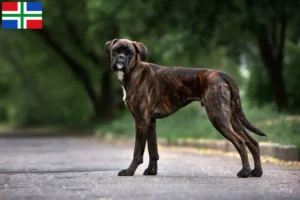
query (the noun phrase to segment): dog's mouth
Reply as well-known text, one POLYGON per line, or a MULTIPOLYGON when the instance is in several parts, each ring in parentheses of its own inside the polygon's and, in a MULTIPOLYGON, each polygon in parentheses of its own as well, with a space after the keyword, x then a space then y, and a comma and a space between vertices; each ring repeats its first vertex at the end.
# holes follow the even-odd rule
POLYGON ((113 66, 112 70, 116 72, 119 71, 124 71, 125 67, 124 63, 118 62, 113 66))
POLYGON ((116 66, 118 70, 122 70, 124 68, 124 64, 122 63, 117 63, 116 66))

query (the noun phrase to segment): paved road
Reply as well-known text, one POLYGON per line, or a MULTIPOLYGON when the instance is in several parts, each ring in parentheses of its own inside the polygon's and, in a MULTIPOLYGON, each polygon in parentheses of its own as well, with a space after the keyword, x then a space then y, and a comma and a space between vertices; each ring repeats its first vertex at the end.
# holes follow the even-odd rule
POLYGON ((52 199, 56 200, 65 199, 95 199, 99 200, 118 199, 138 199, 143 200, 152 199, 156 200, 195 199, 226 199, 230 200, 239 199, 268 199, 272 200, 279 199, 300 199, 300 169, 286 168, 269 164, 264 164, 264 174, 262 178, 254 178, 240 179, 235 176, 240 167, 240 161, 236 158, 217 155, 210 155, 187 151, 182 151, 166 148, 160 149, 159 171, 157 176, 142 176, 142 172, 146 168, 148 159, 141 165, 133 177, 118 177, 117 174, 120 169, 127 167, 131 158, 133 147, 127 144, 110 144, 97 141, 87 138, 37 138, 23 139, 0 139, 0 200, 13 199, 52 199))

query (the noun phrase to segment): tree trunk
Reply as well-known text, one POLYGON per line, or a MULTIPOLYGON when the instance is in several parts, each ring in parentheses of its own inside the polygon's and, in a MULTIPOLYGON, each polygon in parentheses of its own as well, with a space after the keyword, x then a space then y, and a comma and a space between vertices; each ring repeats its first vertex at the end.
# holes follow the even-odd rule
MULTIPOLYGON (((265 53, 261 53, 262 59, 264 63, 264 65, 267 70, 274 96, 274 100, 279 111, 282 111, 287 108, 288 104, 287 103, 287 98, 286 87, 285 81, 283 75, 283 63, 277 61, 273 59, 271 54, 270 54, 266 52, 265 53)), ((260 47, 260 52, 264 51, 261 46, 260 47)))
MULTIPOLYGON (((270 65, 268 68, 269 69, 271 68, 268 73, 269 75, 273 91, 274 92, 275 102, 279 111, 282 111, 286 109, 288 104, 287 103, 287 95, 286 90, 285 83, 282 71, 282 67, 275 67, 274 65, 272 69, 270 65)), ((277 65, 278 65, 278 63, 274 64, 277 65)))
POLYGON ((274 100, 276 104, 279 111, 282 111, 286 109, 288 105, 286 86, 285 81, 283 75, 283 71, 284 61, 283 63, 284 55, 284 46, 286 26, 286 19, 281 20, 279 24, 280 24, 279 38, 278 36, 276 41, 276 33, 273 33, 276 31, 276 26, 275 23, 271 24, 275 27, 271 27, 271 31, 264 25, 260 26, 257 36, 258 46, 262 60, 266 69, 267 69, 268 74, 273 91, 274 96, 274 100))
POLYGON ((61 58, 65 61, 66 65, 71 71, 74 75, 77 80, 81 83, 91 102, 93 106, 95 113, 99 112, 98 99, 91 79, 88 73, 85 69, 85 68, 80 65, 73 57, 63 50, 62 46, 58 42, 54 40, 46 30, 47 29, 45 29, 38 31, 34 31, 38 34, 43 37, 45 41, 48 45, 52 47, 52 48, 57 54, 61 56, 61 58))
POLYGON ((115 95, 116 97, 115 92, 113 87, 111 75, 112 74, 110 70, 105 70, 102 76, 100 81, 101 89, 101 94, 98 101, 97 108, 95 111, 95 116, 92 118, 95 120, 105 121, 110 120, 114 117, 117 109, 115 95))

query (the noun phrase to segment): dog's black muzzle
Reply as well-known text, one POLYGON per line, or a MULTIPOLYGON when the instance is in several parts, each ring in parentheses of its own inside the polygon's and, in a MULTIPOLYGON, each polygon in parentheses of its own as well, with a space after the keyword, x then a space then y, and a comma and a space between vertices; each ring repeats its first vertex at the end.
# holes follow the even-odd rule
POLYGON ((119 54, 121 55, 118 55, 114 57, 114 61, 112 67, 111 67, 113 71, 121 71, 125 72, 127 67, 128 58, 123 54, 119 54))

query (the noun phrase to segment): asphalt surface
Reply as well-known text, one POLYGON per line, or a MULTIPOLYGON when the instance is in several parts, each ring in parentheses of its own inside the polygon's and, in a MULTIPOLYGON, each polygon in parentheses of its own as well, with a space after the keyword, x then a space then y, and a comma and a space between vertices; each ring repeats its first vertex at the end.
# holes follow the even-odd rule
POLYGON ((132 157, 133 147, 129 144, 112 144, 94 140, 89 138, 32 138, 28 139, 22 138, 12 138, 8 139, 0 139, 0 200, 13 199, 56 199, 95 199, 99 200, 118 199, 139 199, 143 200, 152 199, 158 200, 193 199, 233 199, 268 199, 272 200, 281 199, 300 199, 300 169, 290 168, 267 164, 263 165, 264 173, 262 178, 237 178, 236 173, 240 170, 241 164, 239 159, 227 156, 202 154, 197 152, 166 148, 159 148, 160 155, 158 175, 149 177, 142 174, 148 163, 148 155, 146 151, 144 162, 138 169, 134 177, 117 177, 118 171, 128 166, 132 157))

